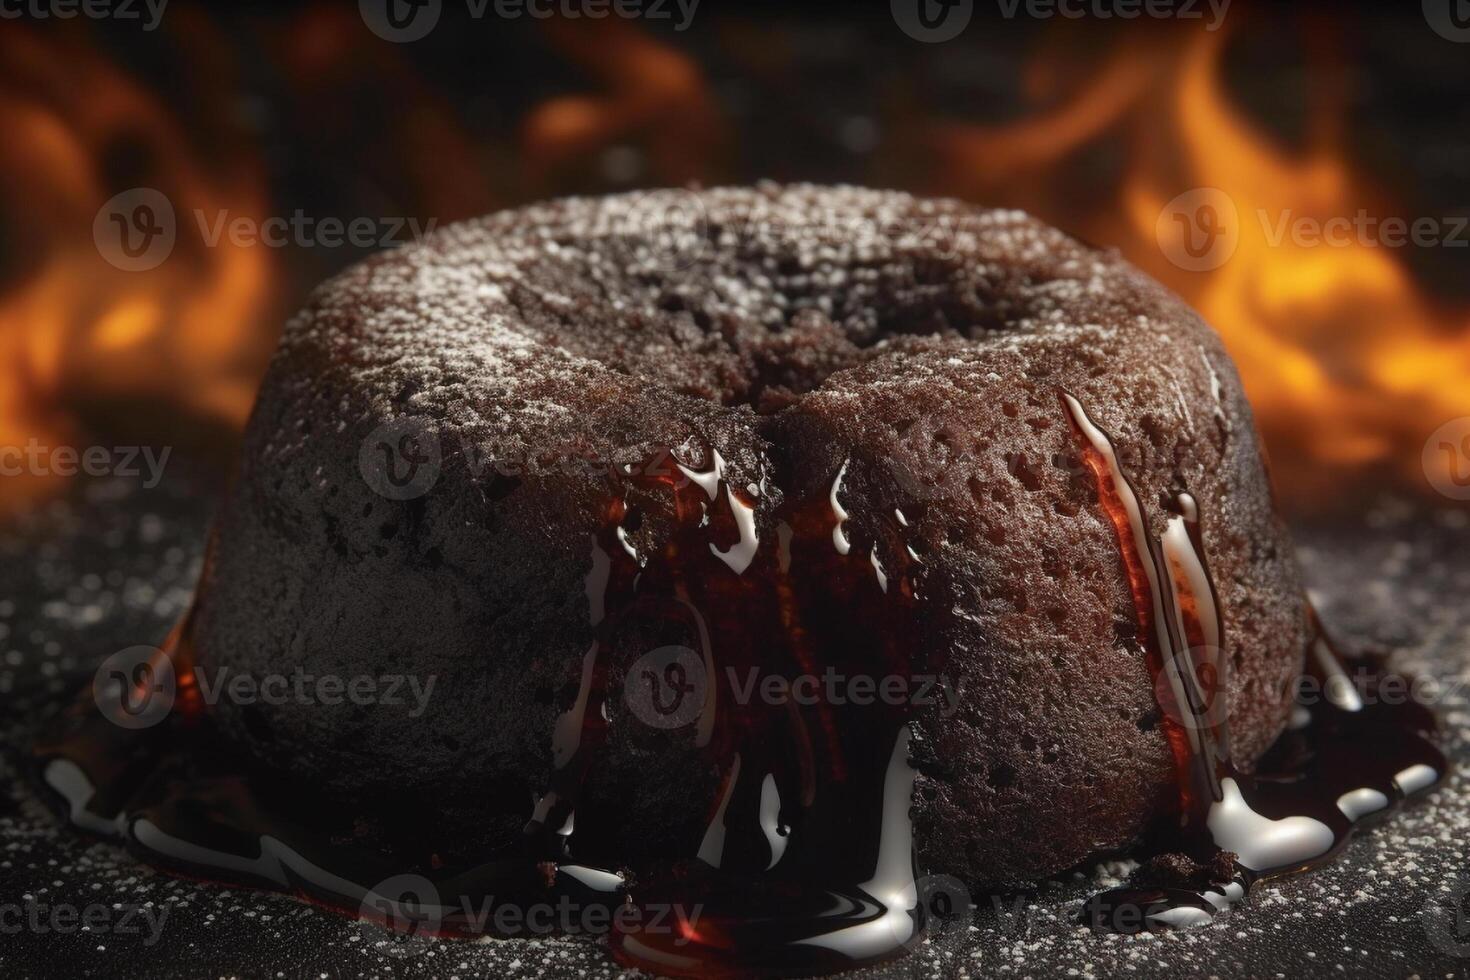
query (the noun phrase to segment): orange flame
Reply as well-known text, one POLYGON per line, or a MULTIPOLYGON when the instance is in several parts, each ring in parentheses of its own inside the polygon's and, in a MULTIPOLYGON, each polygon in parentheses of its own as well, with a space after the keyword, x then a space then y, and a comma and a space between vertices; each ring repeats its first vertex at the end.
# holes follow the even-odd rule
MULTIPOLYGON (((104 58, 83 25, 41 31, 7 24, 0 32, 0 125, 8 135, 0 161, 0 213, 6 238, 33 249, 11 280, 0 283, 0 453, 36 443, 53 450, 89 439, 88 422, 147 426, 149 409, 242 429, 278 326, 280 274, 270 250, 218 233, 226 220, 244 219, 256 226, 272 212, 257 145, 219 121, 238 117, 239 92, 231 46, 202 12, 181 9, 168 18, 190 97, 181 102, 202 107, 182 122, 164 101, 104 58), (113 195, 139 188, 158 190, 173 209, 177 241, 163 263, 144 272, 115 268, 93 235, 113 195)), ((279 109, 298 122, 305 152, 352 158, 365 185, 401 190, 439 222, 466 217, 524 198, 559 193, 585 179, 584 160, 620 143, 637 144, 646 158, 645 181, 674 184, 713 174, 725 134, 701 73, 694 61, 624 23, 553 21, 543 26, 550 45, 596 80, 600 93, 552 97, 528 112, 513 147, 500 147, 496 158, 521 158, 511 180, 492 180, 483 153, 458 126, 451 105, 417 74, 401 49, 370 36, 354 10, 315 5, 291 20, 289 29, 262 31, 267 54, 292 84, 295 97, 279 109), (396 123, 367 129, 355 124, 366 101, 396 123)), ((0 478, 0 508, 24 504, 55 483, 41 474, 0 478)), ((170 432, 133 432, 138 441, 166 441, 170 432)))
MULTIPOLYGON (((271 267, 265 250, 232 245, 226 236, 214 248, 191 248, 186 229, 193 211, 253 218, 264 211, 264 183, 249 154, 230 150, 228 164, 206 167, 175 122, 141 86, 94 54, 82 33, 37 34, 13 26, 0 34, 0 129, 7 133, 6 153, 0 155, 0 190, 12 240, 26 245, 15 281, 0 293, 0 446, 23 447, 33 441, 51 450, 85 437, 75 422, 81 409, 144 398, 237 427, 243 424, 271 334, 259 329, 270 295, 271 267), (93 238, 93 221, 111 196, 135 186, 153 187, 169 198, 179 219, 179 244, 170 258, 148 272, 128 272, 109 264, 93 238)), ((199 95, 208 98, 229 81, 205 23, 191 18, 191 43, 198 59, 212 62, 199 95)), ((0 499, 9 506, 33 497, 52 482, 46 471, 6 476, 0 499)))
MULTIPOLYGON (((1355 481, 1394 470, 1407 482, 1457 477, 1454 453, 1420 455, 1427 435, 1449 420, 1470 415, 1470 311, 1445 309, 1418 287, 1396 250, 1368 241, 1312 245, 1277 236, 1283 221, 1394 215, 1393 203, 1352 170, 1342 144, 1342 86, 1324 91, 1302 151, 1287 151, 1235 107, 1223 77, 1226 31, 1131 29, 1110 47, 1062 28, 1048 36, 1022 79, 1038 110, 1006 126, 940 123, 903 134, 901 155, 935 168, 926 190, 1027 210, 1093 241, 1113 245, 1184 296, 1220 330, 1239 365, 1288 500, 1318 501, 1355 481), (1181 192, 1214 187, 1233 208, 1236 249, 1219 267, 1194 272, 1169 260, 1171 226, 1160 220, 1181 192)), ((203 14, 180 9, 166 28, 186 36, 182 71, 204 118, 184 126, 145 88, 104 60, 83 29, 37 33, 10 25, 0 33, 0 122, 8 136, 0 162, 0 207, 9 240, 29 248, 0 290, 0 446, 68 444, 84 437, 79 420, 115 405, 143 402, 241 427, 275 333, 279 276, 269 249, 233 244, 228 236, 205 248, 193 228, 194 213, 260 219, 271 207, 255 145, 216 122, 234 117, 232 55, 203 14), (173 203, 181 233, 174 254, 155 270, 128 273, 105 262, 92 238, 92 221, 110 196, 137 185, 159 189, 173 203)), ((347 123, 367 64, 376 104, 391 104, 403 123, 369 135, 372 152, 354 154, 377 185, 401 187, 445 221, 519 199, 602 186, 587 162, 615 145, 640 150, 645 184, 717 179, 729 161, 730 133, 697 62, 631 27, 552 22, 544 28, 550 46, 594 81, 594 93, 557 95, 525 113, 514 146, 487 153, 458 128, 451 105, 418 79, 401 51, 368 38, 350 12, 317 5, 267 45, 301 96, 293 100, 311 120, 300 127, 330 155, 364 138, 347 123), (486 159, 520 162, 498 181, 486 175, 486 159)), ((31 495, 46 481, 0 480, 0 505, 31 495)))
MULTIPOLYGON (((955 123, 936 127, 940 190, 979 200, 1023 207, 1092 241, 1117 245, 1135 262, 1177 291, 1220 331, 1242 374, 1285 497, 1299 503, 1339 497, 1359 479, 1388 470, 1416 485, 1444 474, 1423 471, 1420 448, 1443 422, 1470 415, 1470 311, 1437 309, 1378 231, 1340 233, 1361 211, 1380 220, 1403 215, 1350 169, 1341 141, 1340 90, 1328 90, 1315 111, 1306 151, 1289 153, 1234 107, 1222 75, 1227 32, 1192 29, 1183 42, 1178 32, 1136 33, 1105 55, 1100 66, 1070 79, 1069 93, 1050 108, 1014 124, 990 128, 955 123), (1215 268, 1192 271, 1169 260, 1189 226, 1174 231, 1160 219, 1179 194, 1212 187, 1234 208, 1235 250, 1215 268), (1104 206, 1088 203, 1099 141, 1111 137, 1121 144, 1127 164, 1104 206), (1292 223, 1304 221, 1310 233, 1336 218, 1339 233, 1332 244, 1292 234, 1292 223)), ((1066 74, 1077 52, 1048 47, 1030 68, 1031 92, 1040 95, 1066 74)))
POLYGON ((643 145, 653 180, 674 184, 710 179, 718 174, 718 159, 726 139, 720 114, 699 67, 693 60, 623 21, 600 22, 554 19, 545 23, 546 36, 562 55, 594 76, 606 91, 593 95, 568 95, 551 98, 535 108, 523 124, 524 161, 529 175, 558 175, 564 182, 593 153, 624 141, 643 145))

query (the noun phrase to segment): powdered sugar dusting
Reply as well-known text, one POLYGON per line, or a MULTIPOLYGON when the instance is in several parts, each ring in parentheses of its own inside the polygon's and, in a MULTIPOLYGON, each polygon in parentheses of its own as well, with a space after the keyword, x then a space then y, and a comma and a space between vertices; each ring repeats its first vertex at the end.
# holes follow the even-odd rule
MULTIPOLYGON (((903 365, 909 377, 962 352, 978 340, 996 354, 1055 347, 1058 339, 1106 336, 1137 316, 1106 301, 1122 282, 1144 281, 1111 253, 1095 252, 1022 214, 862 188, 764 185, 753 189, 671 190, 602 198, 565 199, 444 227, 424 241, 371 259, 328 282, 287 326, 266 393, 282 399, 281 411, 299 419, 321 395, 323 356, 358 384, 332 405, 363 426, 406 411, 443 419, 487 439, 530 446, 587 408, 579 394, 604 387, 672 402, 696 400, 729 406, 751 401, 777 409, 843 368, 879 358, 903 365), (1001 297, 1023 291, 1025 305, 1001 297)), ((1138 316, 1148 329, 1165 332, 1164 316, 1138 316)), ((272 446, 289 458, 292 440, 272 446)))

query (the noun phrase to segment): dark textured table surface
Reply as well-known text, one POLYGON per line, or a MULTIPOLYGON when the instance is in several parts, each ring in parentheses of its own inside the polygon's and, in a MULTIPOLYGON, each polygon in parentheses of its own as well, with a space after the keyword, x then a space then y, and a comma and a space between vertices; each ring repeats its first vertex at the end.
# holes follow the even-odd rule
MULTIPOLYGON (((148 491, 129 481, 80 482, 61 499, 9 524, 0 535, 0 978, 340 978, 599 977, 619 973, 597 940, 581 939, 434 941, 404 952, 367 927, 281 897, 172 879, 138 863, 115 845, 83 839, 62 827, 19 775, 37 721, 90 677, 100 659, 128 645, 157 643, 188 601, 197 567, 210 496, 178 478, 148 491), (93 927, 81 930, 72 916, 84 916, 93 927)), ((908 959, 869 974, 899 977, 955 976, 1300 977, 1307 976, 1470 977, 1470 919, 1460 903, 1470 888, 1470 751, 1470 512, 1381 502, 1355 525, 1299 526, 1300 555, 1324 618, 1349 645, 1366 643, 1395 650, 1399 667, 1443 682, 1438 702, 1456 772, 1444 787, 1353 841, 1343 859, 1325 870, 1259 888, 1248 903, 1201 930, 1157 935, 1097 937, 1074 923, 1080 903, 1093 891, 1127 873, 1129 864, 1103 864, 1022 896, 977 896, 969 923, 948 929, 908 959)))

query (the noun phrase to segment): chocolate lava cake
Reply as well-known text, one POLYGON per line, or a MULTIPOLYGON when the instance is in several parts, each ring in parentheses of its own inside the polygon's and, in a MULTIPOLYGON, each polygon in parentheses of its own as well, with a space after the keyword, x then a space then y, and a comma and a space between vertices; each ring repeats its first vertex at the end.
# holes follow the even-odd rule
POLYGON ((261 766, 342 801, 415 800, 425 834, 468 852, 516 843, 530 823, 567 835, 579 861, 618 867, 707 853, 711 821, 779 811, 777 830, 723 843, 761 866, 790 843, 872 818, 855 807, 857 771, 874 768, 908 798, 919 865, 978 886, 1032 881, 1180 819, 1180 772, 1138 611, 1146 577, 1121 541, 1116 489, 1097 465, 1100 432, 1110 436, 1148 537, 1168 536, 1173 502, 1187 498, 1218 606, 1217 662, 1234 766, 1246 773, 1285 728, 1309 635, 1308 615, 1240 381, 1217 336, 1183 302, 1109 251, 1094 250, 1020 213, 848 187, 767 186, 556 201, 449 226, 422 243, 374 257, 328 282, 287 326, 250 422, 238 477, 220 516, 195 622, 194 655, 205 672, 435 678, 428 706, 214 703, 208 713, 230 743, 261 766), (934 697, 906 697, 900 708, 750 703, 747 667, 762 674, 928 678, 934 697), (690 717, 650 725, 634 695, 651 653, 689 651, 707 671, 690 717))

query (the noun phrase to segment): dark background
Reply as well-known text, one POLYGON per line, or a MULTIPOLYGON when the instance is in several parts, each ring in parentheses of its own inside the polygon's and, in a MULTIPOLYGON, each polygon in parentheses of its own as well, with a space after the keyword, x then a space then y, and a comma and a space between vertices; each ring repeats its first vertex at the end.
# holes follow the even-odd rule
MULTIPOLYGON (((1418 455, 1431 431, 1470 411, 1470 230, 1456 246, 1267 246, 1255 216, 1436 218, 1448 230, 1470 214, 1470 46, 1437 34, 1420 4, 1269 4, 1233 0, 1218 31, 1198 19, 1005 16, 1000 0, 975 1, 970 21, 952 40, 925 44, 902 30, 889 4, 700 3, 684 31, 671 0, 668 19, 471 18, 466 0, 443 0, 436 27, 414 43, 390 43, 371 31, 354 3, 204 4, 173 0, 155 31, 121 20, 0 20, 0 443, 138 441, 228 456, 282 320, 312 286, 372 249, 296 242, 283 248, 206 246, 189 214, 432 221, 438 224, 548 196, 755 180, 853 182, 1024 208, 1098 245, 1116 247, 1193 302, 1222 331, 1246 378, 1288 508, 1357 503, 1380 487, 1430 493, 1418 455), (156 270, 123 273, 100 258, 92 222, 112 196, 141 186, 163 192, 180 214, 177 247, 156 270), (1219 187, 1240 209, 1241 247, 1218 269, 1190 272, 1170 262, 1155 233, 1155 218, 1170 199, 1199 187, 1219 187)), ((34 501, 55 481, 20 479, 0 485, 0 501, 34 501)))

